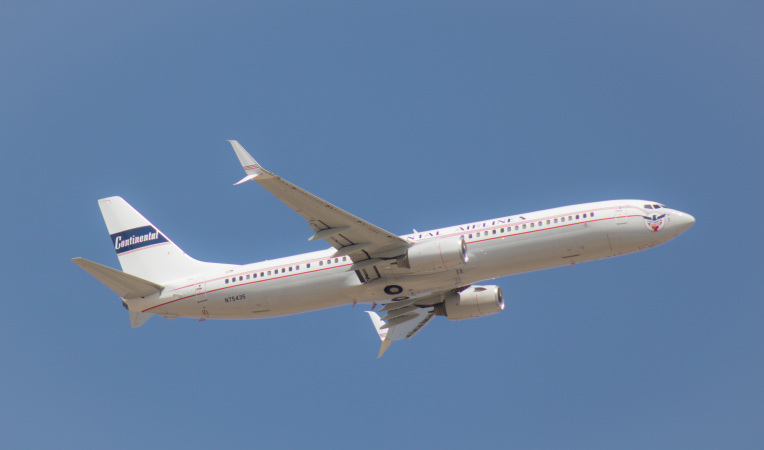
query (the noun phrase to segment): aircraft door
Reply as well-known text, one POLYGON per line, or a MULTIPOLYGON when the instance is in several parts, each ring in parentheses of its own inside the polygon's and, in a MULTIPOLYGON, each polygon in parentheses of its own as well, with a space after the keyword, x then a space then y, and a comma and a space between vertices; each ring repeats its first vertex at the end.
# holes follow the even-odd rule
POLYGON ((619 225, 627 223, 628 219, 625 212, 623 208, 618 208, 615 212, 615 223, 619 225))
POLYGON ((203 283, 196 283, 194 288, 195 294, 195 298, 197 302, 197 303, 201 303, 207 301, 206 282, 201 282, 203 283))

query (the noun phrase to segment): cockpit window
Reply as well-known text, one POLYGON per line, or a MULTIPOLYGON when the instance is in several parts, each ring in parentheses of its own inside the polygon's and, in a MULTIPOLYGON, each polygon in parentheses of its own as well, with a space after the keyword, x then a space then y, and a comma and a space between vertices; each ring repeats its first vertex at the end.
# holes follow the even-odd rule
POLYGON ((662 206, 658 204, 655 204, 653 205, 655 209, 660 209, 662 206))
POLYGON ((644 205, 644 208, 647 209, 653 209, 652 205, 647 204, 649 205, 644 205))

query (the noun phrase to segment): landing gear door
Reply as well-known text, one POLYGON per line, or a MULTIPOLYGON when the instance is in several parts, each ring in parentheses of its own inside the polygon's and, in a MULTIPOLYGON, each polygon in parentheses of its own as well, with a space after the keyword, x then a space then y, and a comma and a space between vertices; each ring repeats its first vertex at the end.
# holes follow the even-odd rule
POLYGON ((195 294, 195 298, 197 302, 197 303, 201 303, 207 301, 206 282, 202 282, 200 283, 196 283, 194 287, 195 294))

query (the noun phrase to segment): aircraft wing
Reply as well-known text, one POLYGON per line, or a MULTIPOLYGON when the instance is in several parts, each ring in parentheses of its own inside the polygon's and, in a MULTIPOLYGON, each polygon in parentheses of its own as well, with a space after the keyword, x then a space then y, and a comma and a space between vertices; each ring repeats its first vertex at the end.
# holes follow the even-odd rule
POLYGON ((375 311, 367 311, 382 343, 378 356, 379 359, 394 341, 411 338, 423 328, 434 316, 434 307, 420 307, 412 306, 412 310, 406 314, 389 319, 383 320, 375 311))
POLYGON ((383 305, 379 312, 385 314, 381 317, 376 311, 367 311, 378 335, 382 342, 378 356, 379 359, 394 341, 405 339, 409 339, 415 335, 436 316, 435 304, 441 302, 447 294, 465 289, 469 286, 464 286, 456 289, 433 292, 427 295, 399 301, 391 301, 383 305))
POLYGON ((236 184, 251 180, 255 181, 308 221, 308 225, 316 233, 308 240, 324 239, 337 250, 335 256, 349 256, 354 263, 352 270, 362 270, 383 262, 381 258, 391 258, 404 253, 409 243, 403 239, 355 216, 263 169, 237 141, 229 140, 247 175, 236 184))

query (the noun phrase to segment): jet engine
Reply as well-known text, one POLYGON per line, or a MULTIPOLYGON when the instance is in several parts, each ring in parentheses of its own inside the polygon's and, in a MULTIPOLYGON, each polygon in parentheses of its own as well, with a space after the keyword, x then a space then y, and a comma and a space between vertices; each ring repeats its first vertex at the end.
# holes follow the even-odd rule
POLYGON ((447 316, 449 320, 458 320, 483 317, 497 313, 504 309, 504 300, 502 291, 500 287, 495 285, 489 286, 472 286, 460 292, 448 294, 445 298, 444 302, 435 306, 435 314, 440 315, 447 316))
POLYGON ((466 243, 462 235, 457 238, 443 239, 432 239, 417 243, 408 248, 407 254, 397 263, 399 267, 409 268, 415 271, 422 272, 434 272, 459 268, 468 262, 466 243))

